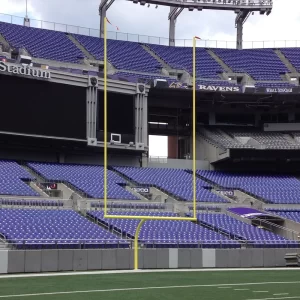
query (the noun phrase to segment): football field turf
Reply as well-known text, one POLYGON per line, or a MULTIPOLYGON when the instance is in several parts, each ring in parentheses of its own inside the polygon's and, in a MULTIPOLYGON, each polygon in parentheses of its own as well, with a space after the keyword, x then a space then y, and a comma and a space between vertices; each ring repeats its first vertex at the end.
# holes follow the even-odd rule
POLYGON ((116 300, 154 299, 171 300, 209 299, 218 300, 236 299, 240 300, 259 299, 267 300, 280 299, 300 299, 300 270, 281 270, 275 269, 259 271, 250 270, 236 271, 215 271, 157 272, 141 273, 133 272, 118 274, 98 274, 94 273, 62 276, 56 276, 28 277, 14 277, 6 278, 0 276, 0 299, 6 299, 63 300, 95 299, 116 300))

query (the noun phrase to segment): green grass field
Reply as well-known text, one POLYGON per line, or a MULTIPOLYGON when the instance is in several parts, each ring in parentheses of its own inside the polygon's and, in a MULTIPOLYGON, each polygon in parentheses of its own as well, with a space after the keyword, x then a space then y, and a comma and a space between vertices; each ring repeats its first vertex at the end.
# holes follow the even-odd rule
POLYGON ((146 299, 179 300, 210 299, 217 300, 238 299, 242 300, 255 299, 300 299, 300 270, 293 270, 287 271, 274 269, 270 271, 217 271, 195 272, 164 272, 116 274, 96 274, 68 276, 55 276, 11 278, 0 278, 0 299, 6 299, 63 300, 71 300, 87 299, 91 300, 104 298, 107 300, 125 300, 146 299))

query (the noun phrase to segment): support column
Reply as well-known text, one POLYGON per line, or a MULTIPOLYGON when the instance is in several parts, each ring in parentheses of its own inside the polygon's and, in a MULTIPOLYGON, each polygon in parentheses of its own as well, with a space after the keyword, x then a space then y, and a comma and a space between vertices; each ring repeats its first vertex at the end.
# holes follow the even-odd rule
POLYGON ((215 112, 209 112, 209 125, 216 125, 216 116, 215 112))
POLYGON ((88 85, 86 93, 86 135, 88 140, 91 139, 96 139, 97 121, 97 113, 98 91, 98 81, 97 77, 89 76, 88 81, 88 85))
POLYGON ((178 8, 170 7, 170 16, 173 12, 173 14, 169 19, 169 46, 175 46, 175 29, 176 19, 174 11, 178 10, 176 9, 178 8))
POLYGON ((247 10, 241 10, 237 12, 237 15, 235 21, 235 26, 237 29, 237 35, 236 48, 240 50, 243 49, 243 25, 251 14, 251 11, 247 10))
POLYGON ((106 16, 106 12, 113 3, 116 0, 101 0, 100 6, 99 6, 100 24, 100 38, 104 38, 104 20, 106 16))
POLYGON ((185 8, 170 7, 170 12, 168 17, 169 21, 169 46, 175 46, 175 30, 176 20, 179 15, 183 10, 185 8))
POLYGON ((242 50, 243 48, 243 20, 241 19, 239 19, 236 24, 237 32, 236 48, 239 50, 242 50))
POLYGON ((106 15, 107 5, 103 5, 101 8, 101 4, 99 9, 100 21, 100 38, 104 38, 104 22, 106 15))
POLYGON ((288 122, 290 123, 295 122, 295 112, 289 112, 288 115, 288 122))
POLYGON ((137 93, 135 96, 135 143, 138 148, 139 143, 145 145, 142 147, 147 147, 148 143, 148 113, 147 96, 145 86, 144 84, 137 84, 137 93))

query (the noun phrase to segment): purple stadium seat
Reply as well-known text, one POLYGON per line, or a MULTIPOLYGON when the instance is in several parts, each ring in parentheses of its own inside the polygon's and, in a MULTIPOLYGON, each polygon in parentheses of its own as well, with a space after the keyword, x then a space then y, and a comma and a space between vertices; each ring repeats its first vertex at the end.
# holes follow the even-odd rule
POLYGON ((200 223, 200 224, 212 227, 219 231, 230 235, 232 238, 245 241, 254 247, 274 247, 278 248, 295 247, 295 248, 299 247, 299 241, 288 240, 278 235, 266 230, 245 223, 227 215, 221 214, 204 213, 202 214, 198 214, 197 217, 200 223))
MULTIPOLYGON (((114 169, 119 171, 130 179, 142 185, 155 186, 171 195, 180 200, 187 201, 192 201, 193 197, 192 192, 192 175, 188 173, 184 170, 173 169, 151 168, 120 167, 114 167, 114 169)), ((210 185, 203 181, 197 178, 197 201, 202 202, 215 202, 224 203, 229 202, 215 194, 211 193, 209 189, 210 185)))
MULTIPOLYGON (((49 180, 60 181, 66 181, 88 195, 90 198, 104 198, 104 187, 103 189, 104 181, 104 170, 102 166, 83 165, 67 164, 41 163, 30 163, 27 165, 49 180)), ((136 200, 140 200, 125 189, 120 185, 124 185, 126 181, 114 172, 109 170, 108 171, 108 198, 113 199, 136 200)))
MULTIPOLYGON (((228 238, 224 235, 218 233, 188 221, 179 221, 149 220, 143 226, 140 231, 139 240, 149 248, 171 248, 175 247, 186 248, 196 248, 200 247, 205 248, 240 248, 240 244, 237 242, 228 238)), ((87 213, 99 220, 103 224, 133 239, 139 220, 121 219, 104 219, 104 213, 101 211, 91 211, 87 213)), ((176 214, 171 212, 147 212, 143 211, 129 212, 119 211, 112 214, 123 215, 128 215, 163 216, 176 216, 176 214)))
POLYGON ((26 182, 35 179, 28 172, 15 162, 11 161, 0 161, 0 195, 5 195, 28 196, 39 196, 39 194, 30 187, 26 182))
POLYGON ((15 48, 24 48, 34 57, 53 60, 66 62, 77 63, 84 58, 84 54, 81 51, 68 37, 66 33, 50 30, 40 29, 17 25, 0 22, 0 32, 9 43, 9 44, 15 48))
POLYGON ((217 171, 212 171, 200 170, 196 172, 201 176, 223 187, 234 189, 240 189, 268 203, 279 204, 300 204, 300 181, 293 176, 283 175, 261 175, 236 173, 217 171))

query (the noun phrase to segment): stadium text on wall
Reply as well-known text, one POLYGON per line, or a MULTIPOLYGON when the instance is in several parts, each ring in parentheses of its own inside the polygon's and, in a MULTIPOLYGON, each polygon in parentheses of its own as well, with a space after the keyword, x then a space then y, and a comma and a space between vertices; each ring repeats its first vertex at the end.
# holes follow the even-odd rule
POLYGON ((40 78, 49 79, 51 78, 51 73, 48 71, 40 69, 33 68, 25 66, 19 66, 11 64, 7 64, 4 62, 0 62, 0 72, 5 72, 12 73, 18 75, 18 74, 28 76, 40 78))

